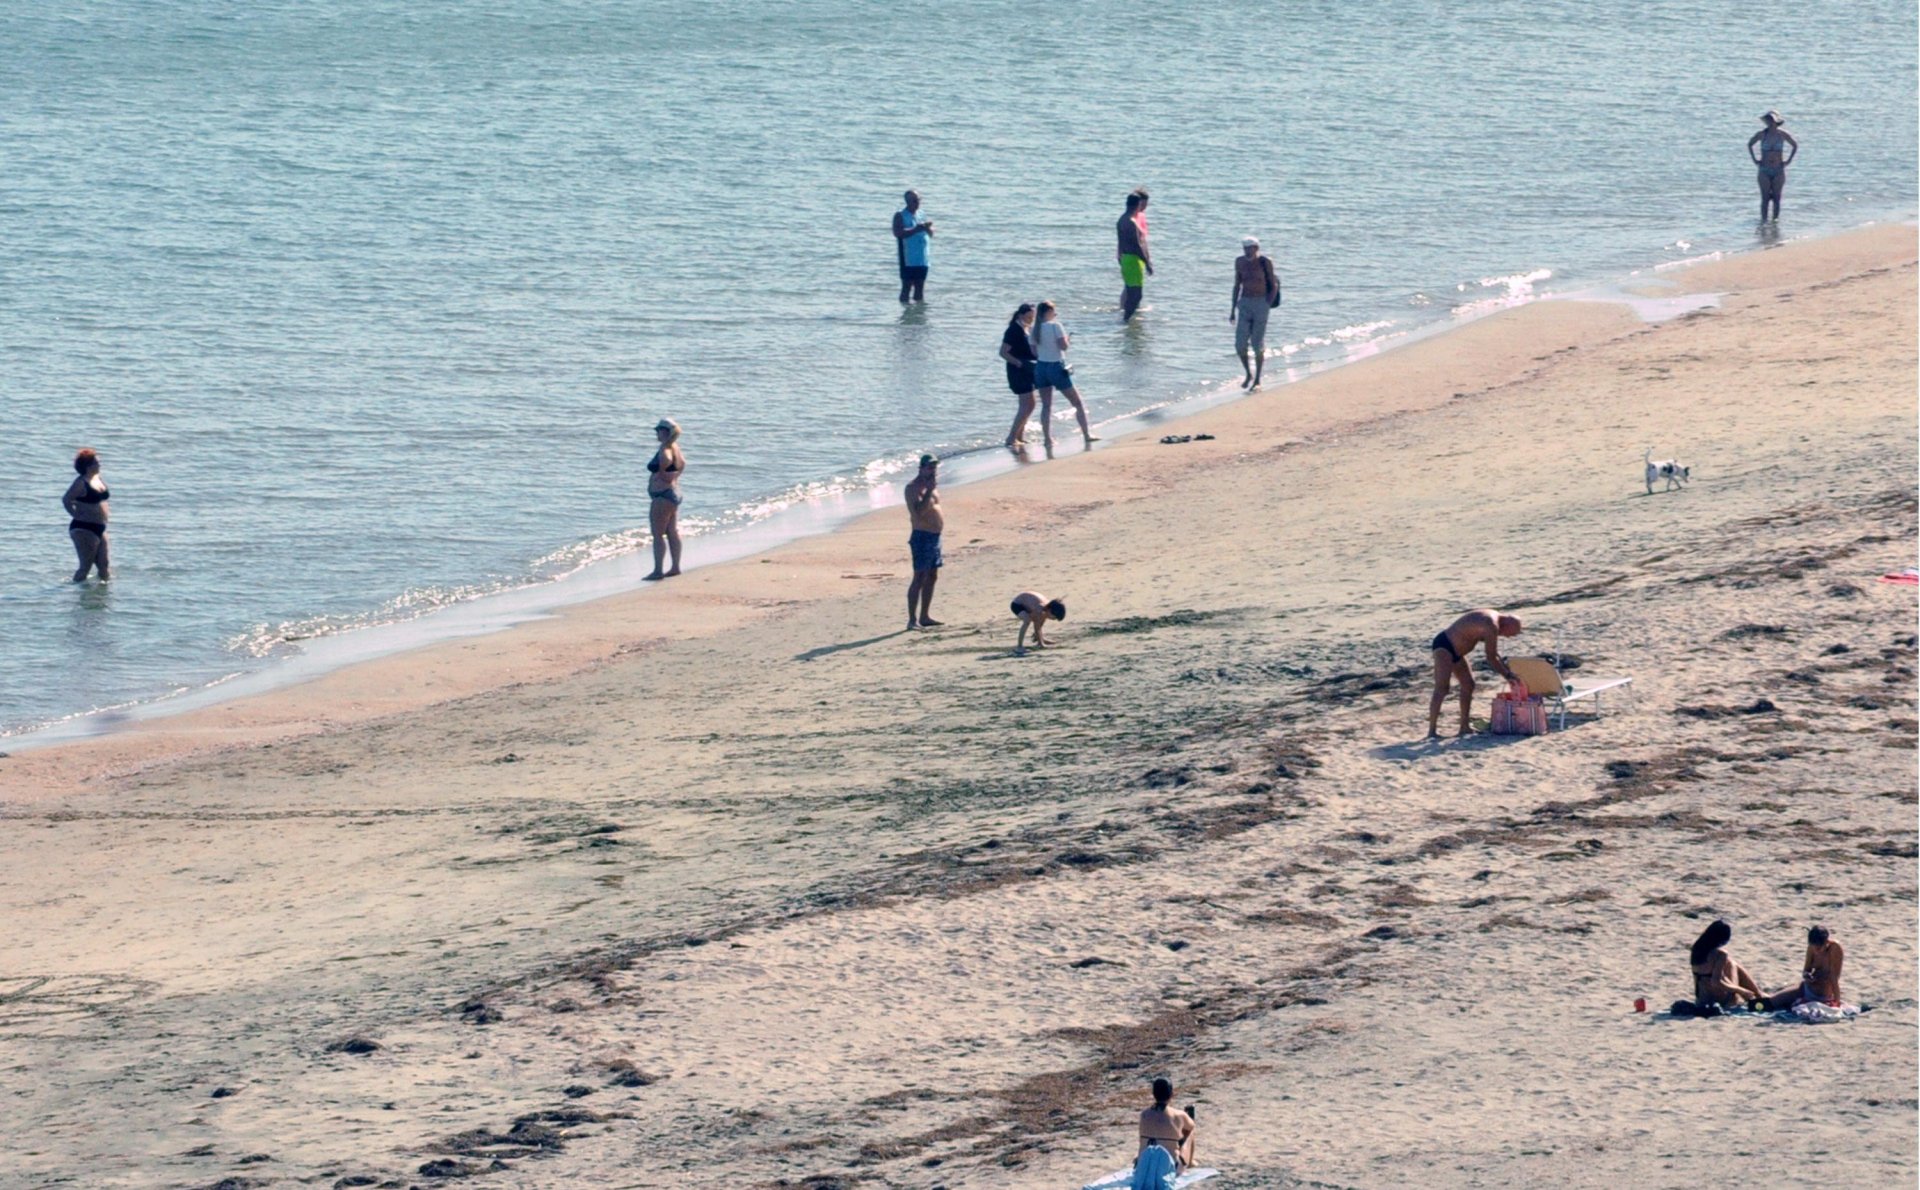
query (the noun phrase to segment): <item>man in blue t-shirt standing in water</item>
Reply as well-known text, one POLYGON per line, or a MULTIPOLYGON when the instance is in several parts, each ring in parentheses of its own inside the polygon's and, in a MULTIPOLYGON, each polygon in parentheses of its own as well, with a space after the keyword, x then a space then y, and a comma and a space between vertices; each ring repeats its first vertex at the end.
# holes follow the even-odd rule
POLYGON ((920 198, 916 191, 909 190, 904 193, 904 208, 894 214, 892 228, 897 247, 901 282, 899 300, 902 305, 912 302, 925 302, 924 289, 929 269, 929 242, 934 230, 932 222, 921 219, 918 214, 920 198))

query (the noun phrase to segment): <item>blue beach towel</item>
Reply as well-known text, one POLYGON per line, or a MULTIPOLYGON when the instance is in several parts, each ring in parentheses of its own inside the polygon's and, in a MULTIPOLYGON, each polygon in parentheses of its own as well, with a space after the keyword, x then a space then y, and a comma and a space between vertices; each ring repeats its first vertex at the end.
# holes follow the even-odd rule
POLYGON ((1176 1165, 1173 1156, 1157 1143, 1143 1149, 1136 1161, 1129 1190, 1175 1190, 1177 1179, 1176 1165))
MULTIPOLYGON (((1166 1174, 1162 1173, 1159 1181, 1148 1182, 1158 1190, 1170 1186, 1174 1190, 1183 1190, 1219 1176, 1219 1170, 1210 1168, 1191 1168, 1169 1181, 1166 1174)), ((1087 1184, 1081 1190, 1132 1190, 1136 1169, 1122 1169, 1087 1184)))

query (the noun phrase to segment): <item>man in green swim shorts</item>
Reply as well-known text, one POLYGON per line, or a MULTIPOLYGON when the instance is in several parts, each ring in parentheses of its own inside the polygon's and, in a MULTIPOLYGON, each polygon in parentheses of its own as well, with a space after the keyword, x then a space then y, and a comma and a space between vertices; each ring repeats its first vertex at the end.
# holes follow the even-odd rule
POLYGON ((1131 321, 1141 303, 1145 278, 1154 273, 1149 251, 1145 214, 1148 203, 1148 193, 1143 189, 1137 189, 1127 196, 1125 211, 1116 226, 1118 244, 1117 253, 1123 279, 1122 310, 1123 322, 1131 321))

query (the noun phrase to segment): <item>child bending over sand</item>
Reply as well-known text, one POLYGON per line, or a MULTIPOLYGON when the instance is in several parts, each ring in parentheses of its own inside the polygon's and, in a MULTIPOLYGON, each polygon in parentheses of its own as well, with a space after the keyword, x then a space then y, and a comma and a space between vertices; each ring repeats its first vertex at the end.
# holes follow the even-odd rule
POLYGON ((1012 613, 1021 621, 1021 628, 1015 651, 1017 656, 1025 653, 1024 641, 1029 628, 1033 630, 1035 648, 1048 647, 1043 635, 1043 626, 1048 620, 1063 621, 1066 615, 1066 605, 1059 599, 1049 600, 1044 596, 1034 592, 1023 592, 1013 599, 1010 606, 1012 613))

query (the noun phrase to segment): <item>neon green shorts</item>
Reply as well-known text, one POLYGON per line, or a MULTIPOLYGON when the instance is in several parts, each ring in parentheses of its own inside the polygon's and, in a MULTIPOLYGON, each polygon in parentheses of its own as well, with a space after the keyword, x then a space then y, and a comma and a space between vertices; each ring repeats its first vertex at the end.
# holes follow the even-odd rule
POLYGON ((1143 258, 1133 254, 1124 254, 1119 257, 1124 286, 1128 288, 1143 288, 1146 272, 1146 266, 1143 258))

